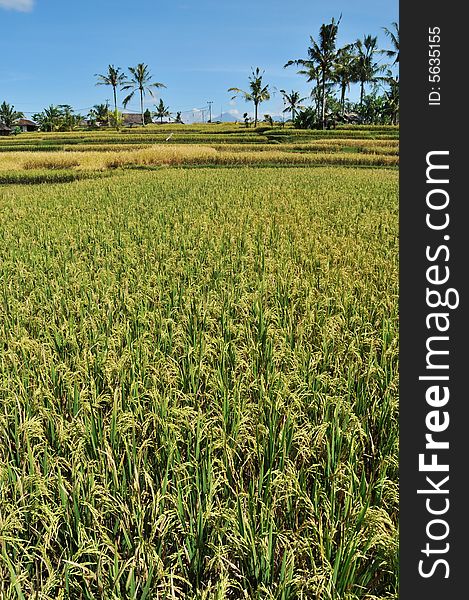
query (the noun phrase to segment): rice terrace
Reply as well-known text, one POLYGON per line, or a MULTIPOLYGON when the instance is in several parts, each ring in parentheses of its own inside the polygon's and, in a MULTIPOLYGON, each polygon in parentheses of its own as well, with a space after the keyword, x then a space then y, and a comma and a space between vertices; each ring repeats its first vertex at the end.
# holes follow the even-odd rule
POLYGON ((284 90, 285 115, 261 115, 262 105, 274 91, 267 74, 255 69, 231 78, 248 88, 223 90, 249 112, 235 122, 186 122, 163 105, 145 116, 151 92, 140 93, 138 78, 145 66, 147 91, 152 76, 143 62, 127 74, 113 65, 90 84, 104 83, 115 100, 85 116, 62 104, 35 114, 33 131, 17 130, 27 119, 5 100, 0 115, 5 135, 0 136, 0 434, 0 600, 171 600, 396 600, 398 596, 398 191, 399 134, 397 94, 398 26, 386 28, 388 48, 380 53, 372 35, 342 49, 335 41, 343 22, 336 18, 316 28, 306 58, 285 62, 289 71, 314 91, 305 99, 284 90), (135 102, 137 123, 126 125, 122 103, 135 102), (356 103, 346 98, 350 83, 358 88, 356 103))

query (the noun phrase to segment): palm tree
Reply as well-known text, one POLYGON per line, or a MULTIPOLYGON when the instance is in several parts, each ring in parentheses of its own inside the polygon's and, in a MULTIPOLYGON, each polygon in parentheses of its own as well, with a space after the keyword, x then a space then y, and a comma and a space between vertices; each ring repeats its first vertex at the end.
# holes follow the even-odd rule
POLYGON ((385 67, 377 62, 374 62, 374 56, 380 53, 377 47, 377 36, 365 35, 363 39, 364 40, 358 39, 355 44, 357 52, 357 79, 360 84, 360 108, 363 108, 364 89, 366 83, 376 83, 380 78, 379 73, 383 72, 385 67))
POLYGON ((342 116, 344 114, 345 108, 345 98, 347 90, 350 88, 350 84, 358 82, 358 58, 354 51, 354 45, 348 45, 338 50, 337 55, 333 74, 335 81, 340 85, 340 104, 342 116))
POLYGON ((236 98, 236 96, 240 94, 244 96, 245 101, 254 103, 255 114, 254 125, 256 128, 258 119, 258 108, 260 103, 270 99, 270 94, 268 90, 269 85, 263 85, 263 72, 261 73, 258 66, 255 71, 253 69, 249 81, 249 93, 238 88, 234 87, 228 89, 229 92, 236 92, 232 99, 236 98))
POLYGON ((14 110, 14 106, 7 103, 4 100, 0 107, 0 123, 4 124, 7 128, 12 128, 16 120, 24 117, 23 113, 14 110))
POLYGON ((297 61, 290 61, 283 67, 285 68, 295 63, 303 66, 304 68, 296 72, 298 74, 306 77, 308 83, 314 82, 315 84, 311 91, 310 96, 314 101, 315 104, 316 118, 319 119, 321 112, 321 103, 322 105, 320 89, 321 91, 321 78, 319 68, 311 61, 298 59, 297 61))
POLYGON ((341 18, 336 22, 333 17, 330 24, 321 24, 319 35, 319 40, 317 43, 311 35, 310 40, 311 45, 308 49, 308 59, 302 59, 292 60, 286 63, 285 67, 295 64, 306 67, 306 72, 315 73, 320 87, 321 122, 324 129, 326 125, 325 120, 326 109, 327 87, 332 78, 333 69, 337 54, 336 47, 336 39, 341 18))
POLYGON ((385 90, 386 99, 385 102, 385 111, 387 115, 390 118, 391 124, 396 125, 399 121, 399 78, 394 76, 391 70, 388 70, 384 79, 384 80, 389 86, 388 90, 385 90))
POLYGON ((114 65, 108 65, 108 70, 107 74, 95 74, 96 77, 98 77, 98 81, 95 85, 103 85, 112 86, 113 90, 114 108, 115 115, 117 112, 117 87, 123 85, 125 81, 125 75, 121 71, 120 67, 114 67, 114 65))
POLYGON ((159 104, 155 105, 156 111, 155 116, 160 119, 161 123, 163 123, 163 118, 171 116, 170 115, 169 107, 165 106, 163 101, 164 100, 160 99, 159 104))
POLYGON ((90 120, 96 122, 100 124, 109 123, 109 109, 107 104, 98 104, 93 106, 90 110, 88 114, 90 120))
POLYGON ((283 96, 284 101, 285 105, 284 113, 290 111, 291 111, 291 119, 293 123, 297 111, 303 108, 303 107, 300 103, 307 98, 300 98, 300 92, 292 90, 289 94, 284 90, 279 90, 283 96))
POLYGON ((41 113, 37 113, 33 115, 33 120, 39 124, 42 131, 52 131, 59 128, 62 123, 63 112, 58 106, 50 105, 49 107, 44 109, 41 113))
POLYGON ((64 105, 58 105, 57 108, 60 113, 58 127, 62 130, 72 131, 74 127, 78 126, 83 118, 81 114, 75 114, 74 110, 71 105, 66 104, 64 105))
POLYGON ((390 38, 393 49, 391 50, 382 50, 381 52, 389 58, 394 58, 392 65, 399 63, 399 25, 395 22, 393 22, 392 25, 393 30, 383 27, 386 36, 390 38))
POLYGON ((162 88, 167 88, 163 83, 155 82, 151 82, 152 77, 149 71, 148 66, 143 63, 139 63, 136 67, 128 67, 131 76, 130 79, 126 80, 121 89, 124 90, 131 90, 131 93, 124 99, 123 104, 125 108, 136 92, 139 92, 140 98, 140 103, 142 122, 142 126, 145 126, 144 113, 144 98, 146 93, 148 93, 152 96, 154 96, 153 89, 162 88))

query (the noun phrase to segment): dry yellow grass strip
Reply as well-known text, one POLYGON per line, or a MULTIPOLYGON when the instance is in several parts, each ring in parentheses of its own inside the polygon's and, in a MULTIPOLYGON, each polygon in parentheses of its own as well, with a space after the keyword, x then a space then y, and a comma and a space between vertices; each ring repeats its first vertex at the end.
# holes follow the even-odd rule
POLYGON ((249 150, 243 153, 239 150, 219 150, 207 145, 172 145, 156 144, 149 147, 125 151, 85 152, 56 151, 50 152, 5 152, 0 155, 0 171, 44 170, 86 170, 95 171, 129 167, 203 165, 237 165, 244 166, 267 165, 290 165, 294 166, 335 165, 398 166, 398 156, 383 153, 371 154, 360 152, 323 152, 317 151, 297 153, 281 149, 263 150, 249 150))
POLYGON ((45 156, 41 154, 23 161, 23 169, 29 170, 36 169, 67 169, 80 166, 80 162, 79 158, 73 155, 65 155, 61 151, 53 154, 49 153, 45 156))
POLYGON ((26 152, 6 152, 0 154, 0 172, 43 169, 68 169, 75 168, 95 170, 104 168, 103 156, 106 154, 102 152, 75 152, 77 153, 56 151, 44 152, 26 152))
POLYGON ((217 150, 209 146, 197 145, 155 145, 148 148, 137 150, 132 150, 127 152, 109 153, 105 160, 105 166, 109 168, 115 168, 133 165, 140 165, 145 166, 195 164, 205 164, 213 162, 216 158, 218 154, 217 150))

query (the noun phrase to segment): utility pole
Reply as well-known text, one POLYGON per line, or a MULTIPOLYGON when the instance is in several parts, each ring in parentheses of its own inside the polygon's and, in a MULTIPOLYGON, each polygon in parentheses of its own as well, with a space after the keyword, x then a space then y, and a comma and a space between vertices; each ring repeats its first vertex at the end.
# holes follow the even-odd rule
POLYGON ((213 103, 213 101, 207 101, 207 103, 209 106, 209 121, 211 124, 212 120, 212 115, 211 106, 213 103))

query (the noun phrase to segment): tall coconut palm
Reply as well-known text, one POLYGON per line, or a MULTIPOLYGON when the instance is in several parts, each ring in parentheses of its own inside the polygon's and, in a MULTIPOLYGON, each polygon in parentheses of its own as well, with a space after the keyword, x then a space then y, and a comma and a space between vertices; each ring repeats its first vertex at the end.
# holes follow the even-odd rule
POLYGON ((329 24, 322 24, 319 33, 319 40, 317 41, 310 35, 310 47, 308 47, 308 59, 299 59, 290 61, 284 66, 289 66, 293 64, 304 66, 309 71, 314 68, 317 73, 320 84, 321 123, 324 129, 326 125, 325 119, 326 109, 327 87, 332 79, 333 69, 337 54, 336 45, 337 34, 341 16, 336 23, 333 17, 329 24))
POLYGON ((125 83, 125 75, 121 71, 120 67, 116 67, 113 65, 108 65, 108 72, 105 74, 95 74, 96 77, 98 77, 98 81, 95 85, 102 85, 111 86, 113 89, 114 109, 114 113, 117 114, 117 88, 125 83))
POLYGON ((396 22, 392 22, 392 29, 389 29, 383 26, 383 29, 387 37, 389 37, 393 48, 392 50, 382 50, 381 52, 389 58, 394 59, 392 65, 399 63, 399 26, 396 22))
POLYGON ((301 98, 298 91, 292 91, 288 93, 284 90, 280 90, 284 100, 285 108, 283 111, 284 113, 290 111, 291 113, 291 120, 294 121, 296 114, 300 109, 305 108, 300 104, 306 99, 305 97, 301 98))
POLYGON ((229 92, 236 92, 232 99, 236 98, 237 95, 242 95, 247 102, 253 101, 254 105, 255 113, 254 126, 257 127, 258 115, 258 108, 260 103, 270 99, 270 94, 268 90, 268 84, 263 86, 263 72, 261 72, 258 66, 255 71, 253 69, 249 81, 249 91, 244 91, 238 88, 234 87, 228 89, 229 92))
POLYGON ((7 103, 4 100, 0 106, 0 123, 4 125, 9 128, 12 128, 16 120, 24 117, 22 112, 15 111, 14 106, 7 103))
POLYGON ((146 93, 147 93, 154 97, 154 89, 162 88, 166 88, 165 84, 158 82, 152 82, 152 76, 150 73, 148 66, 143 63, 139 63, 134 67, 128 67, 130 74, 130 78, 124 82, 124 84, 121 89, 124 91, 131 90, 130 94, 124 99, 123 104, 125 108, 133 97, 135 93, 139 92, 142 122, 142 126, 145 126, 144 111, 144 98, 146 93))
POLYGON ((333 74, 334 80, 340 85, 340 109, 343 116, 345 109, 345 99, 347 91, 350 87, 350 84, 358 82, 358 59, 353 45, 348 45, 338 50, 333 74))
POLYGON ((357 79, 360 84, 360 108, 363 107, 365 84, 375 83, 380 80, 379 74, 383 72, 385 66, 375 62, 375 56, 381 53, 377 46, 377 36, 365 35, 363 39, 364 40, 358 39, 355 44, 357 52, 357 79))

